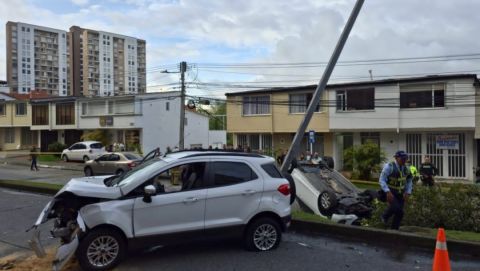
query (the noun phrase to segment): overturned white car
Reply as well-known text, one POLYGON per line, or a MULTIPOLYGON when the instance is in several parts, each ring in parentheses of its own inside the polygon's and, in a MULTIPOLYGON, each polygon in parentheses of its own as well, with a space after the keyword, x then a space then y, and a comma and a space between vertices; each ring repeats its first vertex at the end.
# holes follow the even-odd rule
POLYGON ((370 216, 373 209, 371 205, 372 200, 376 197, 377 192, 369 190, 361 191, 340 173, 329 167, 326 163, 322 162, 315 164, 308 162, 298 162, 294 161, 290 174, 295 183, 296 191, 296 197, 300 204, 304 204, 315 214, 330 218, 336 222, 344 224, 358 224, 362 218, 366 218, 370 216))

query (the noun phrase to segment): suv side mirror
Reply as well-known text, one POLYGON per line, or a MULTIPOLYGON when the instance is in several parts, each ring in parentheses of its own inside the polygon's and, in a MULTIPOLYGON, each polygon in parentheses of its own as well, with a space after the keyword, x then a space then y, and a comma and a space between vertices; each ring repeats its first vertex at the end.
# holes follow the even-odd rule
POLYGON ((147 203, 151 203, 152 199, 150 198, 156 194, 156 188, 152 185, 147 185, 144 189, 144 196, 143 201, 147 203))

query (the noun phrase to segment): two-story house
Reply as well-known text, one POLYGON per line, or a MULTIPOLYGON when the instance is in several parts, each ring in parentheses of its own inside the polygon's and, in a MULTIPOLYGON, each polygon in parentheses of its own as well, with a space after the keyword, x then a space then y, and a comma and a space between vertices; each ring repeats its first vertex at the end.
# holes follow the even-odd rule
MULTIPOLYGON (((317 132, 314 149, 322 155, 333 156, 336 169, 343 169, 343 151, 349 147, 371 141, 379 145, 390 160, 397 149, 405 150, 410 154, 412 162, 418 166, 425 156, 430 156, 433 162, 439 170, 439 176, 450 179, 474 179, 472 167, 478 166, 480 151, 480 123, 478 103, 479 82, 476 75, 468 74, 449 75, 367 81, 328 85, 307 130, 301 148, 301 153, 309 150, 307 143, 309 129, 317 132)), ((234 145, 249 146, 252 150, 283 149, 288 148, 301 121, 316 85, 309 86, 267 89, 231 93, 227 93, 227 133, 233 133, 234 145)))
MULTIPOLYGON (((269 154, 272 150, 276 152, 288 149, 291 143, 311 99, 316 86, 304 86, 302 87, 291 87, 267 89, 230 93, 226 93, 227 99, 227 132, 233 134, 233 141, 235 146, 244 148, 248 147, 254 151, 261 151, 269 154)), ((315 131, 315 139, 313 145, 313 150, 321 155, 331 156, 333 153, 332 136, 329 132, 329 118, 328 116, 329 108, 322 103, 319 104, 306 131, 305 136, 302 141, 302 151, 307 152, 310 148, 308 138, 308 131, 315 131)), ((325 92, 324 99, 328 96, 325 92)))

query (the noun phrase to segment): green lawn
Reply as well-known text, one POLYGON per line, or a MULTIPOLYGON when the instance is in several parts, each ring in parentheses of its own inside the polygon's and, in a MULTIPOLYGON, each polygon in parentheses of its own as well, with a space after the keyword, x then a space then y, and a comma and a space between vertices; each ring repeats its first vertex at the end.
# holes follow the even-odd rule
MULTIPOLYGON (((454 240, 467 241, 476 242, 480 242, 480 233, 463 231, 450 230, 446 230, 446 232, 447 242, 449 239, 454 240)), ((433 237, 435 238, 437 234, 437 229, 426 228, 413 226, 402 226, 400 231, 412 233, 423 236, 433 237)))
POLYGON ((294 219, 312 222, 330 223, 334 223, 332 221, 326 218, 322 217, 318 215, 300 211, 293 211, 292 214, 292 218, 294 219))
POLYGON ((54 162, 62 160, 60 158, 60 157, 50 154, 43 154, 38 156, 38 162, 54 162))

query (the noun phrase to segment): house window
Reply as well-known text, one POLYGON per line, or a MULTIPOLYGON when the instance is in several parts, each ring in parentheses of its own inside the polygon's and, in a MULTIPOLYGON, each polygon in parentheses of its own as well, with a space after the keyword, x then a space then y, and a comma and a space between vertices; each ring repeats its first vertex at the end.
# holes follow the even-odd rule
POLYGON ((445 84, 441 83, 441 84, 416 85, 412 85, 404 86, 400 87, 400 108, 428 108, 445 107, 445 84))
POLYGON ((170 109, 170 103, 168 102, 166 102, 166 111, 169 111, 170 109))
POLYGON ((89 104, 85 103, 82 103, 81 106, 81 114, 83 115, 87 115, 87 105, 89 104))
POLYGON ((375 144, 378 146, 380 146, 380 133, 378 132, 361 132, 360 135, 361 140, 361 144, 366 144, 364 143, 370 142, 375 144))
POLYGON ((0 116, 2 116, 6 115, 6 108, 5 104, 0 104, 0 116))
POLYGON ((27 114, 27 112, 26 103, 17 103, 16 106, 16 115, 19 116, 23 116, 27 114))
POLYGON ((269 114, 270 112, 270 96, 266 95, 264 96, 247 96, 243 97, 243 115, 256 115, 269 114))
MULTIPOLYGON (((303 93, 301 94, 290 94, 289 97, 289 113, 305 113, 307 108, 311 101, 313 96, 313 93, 303 93)), ((320 111, 320 104, 318 104, 315 109, 315 113, 320 111)))
POLYGON ((4 137, 5 143, 15 143, 15 128, 5 128, 5 139, 4 137))
POLYGON ((74 103, 65 103, 63 104, 57 104, 56 107, 56 124, 59 125, 70 125, 75 124, 75 116, 74 112, 75 110, 74 103))
POLYGON ((37 140, 37 134, 35 131, 31 131, 30 128, 31 127, 25 127, 21 128, 21 145, 23 146, 27 146, 36 144, 37 140))
POLYGON ((49 123, 48 104, 44 104, 40 105, 32 105, 32 125, 48 125, 49 123))
POLYGON ((359 89, 341 90, 336 92, 336 105, 337 111, 345 111, 368 110, 372 110, 375 108, 374 93, 374 88, 367 88, 363 89, 359 89))

